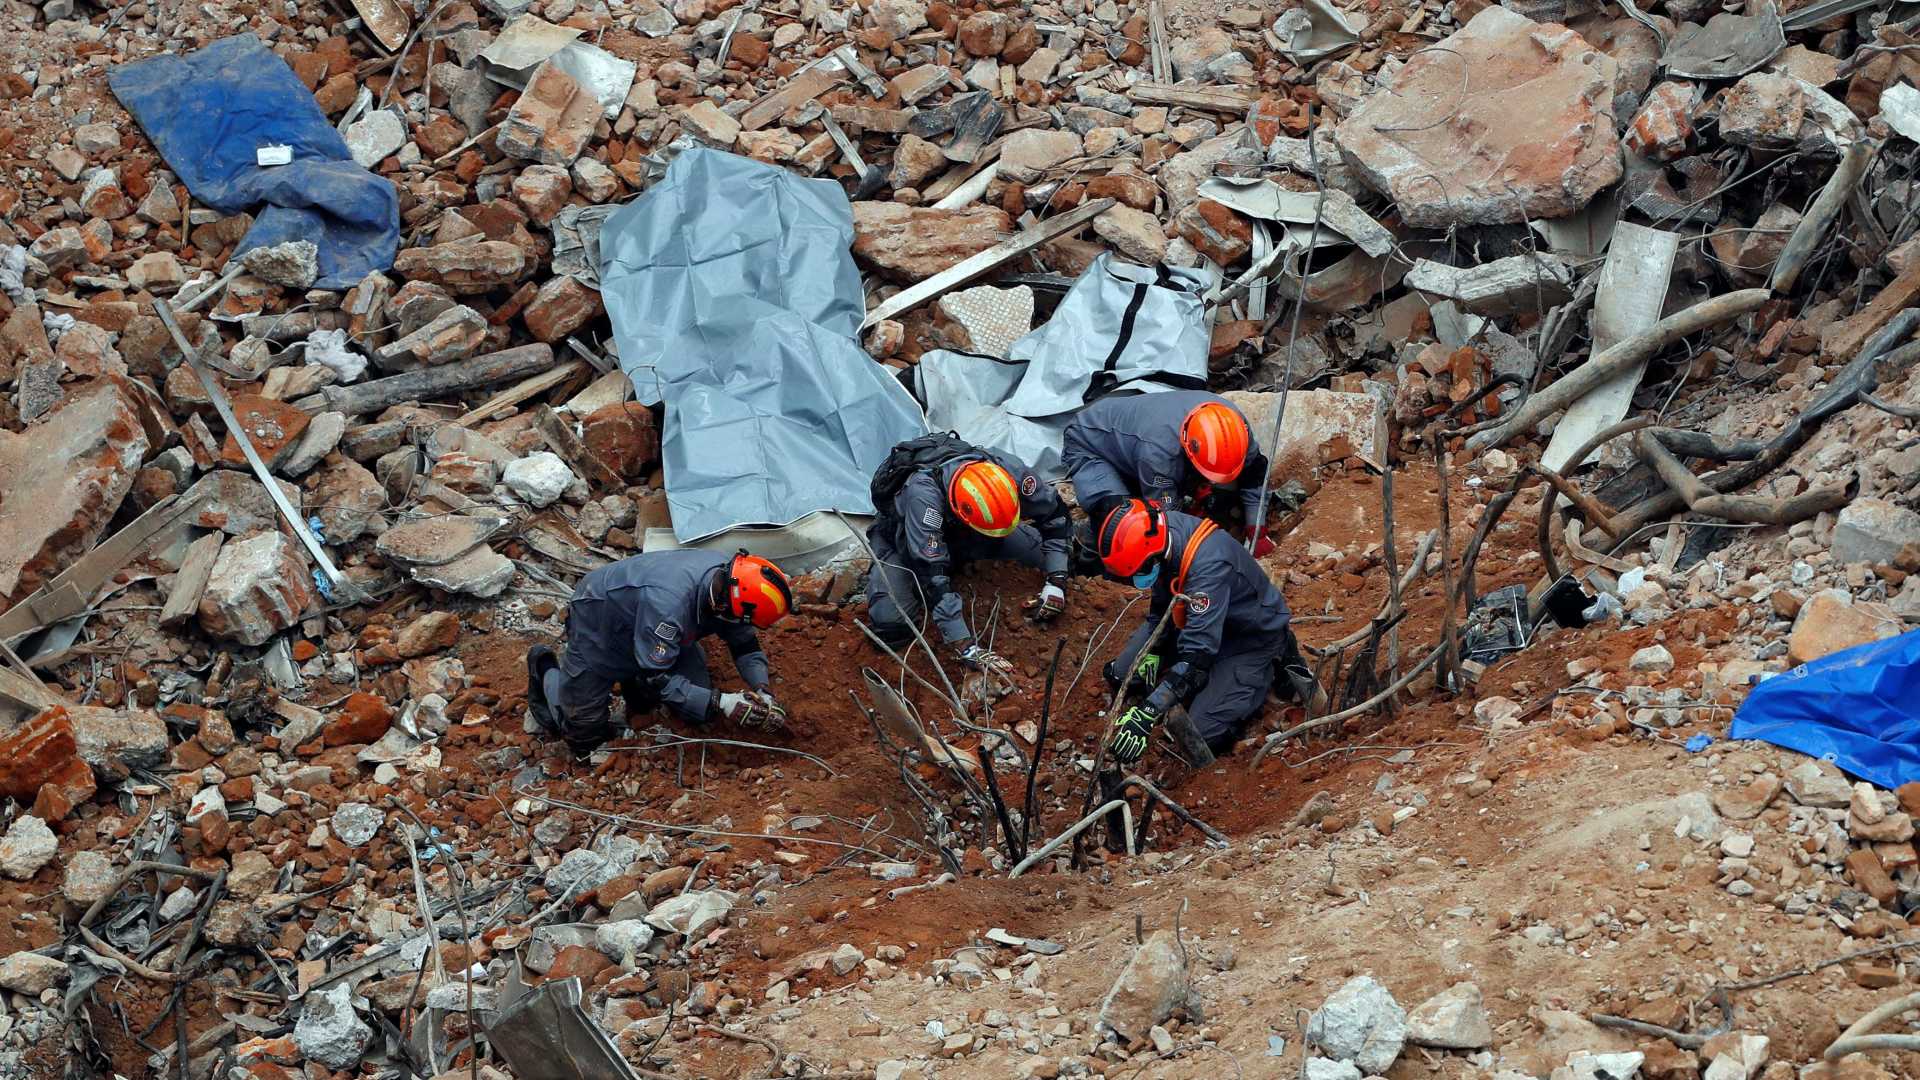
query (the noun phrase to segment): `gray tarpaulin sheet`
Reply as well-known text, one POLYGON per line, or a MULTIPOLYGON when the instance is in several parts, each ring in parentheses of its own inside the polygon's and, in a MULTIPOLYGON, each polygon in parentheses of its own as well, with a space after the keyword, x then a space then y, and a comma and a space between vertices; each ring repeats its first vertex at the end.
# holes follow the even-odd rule
POLYGON ((970 442, 1006 451, 1051 480, 1059 476, 1060 433, 1076 410, 1106 392, 1205 388, 1209 340, 1201 297, 1209 282, 1200 270, 1132 265, 1103 252, 1073 285, 1049 321, 1010 346, 1007 360, 949 351, 928 351, 913 371, 915 389, 934 428, 954 430, 970 442))
POLYGON ((642 403, 665 400, 664 472, 675 535, 686 543, 741 525, 785 525, 815 510, 871 513, 870 474, 896 443, 927 431, 923 415, 903 386, 861 349, 856 334, 864 312, 864 293, 849 248, 853 233, 850 206, 835 181, 808 179, 725 152, 693 148, 678 155, 661 181, 610 217, 600 235, 602 292, 619 347, 620 360, 642 403))

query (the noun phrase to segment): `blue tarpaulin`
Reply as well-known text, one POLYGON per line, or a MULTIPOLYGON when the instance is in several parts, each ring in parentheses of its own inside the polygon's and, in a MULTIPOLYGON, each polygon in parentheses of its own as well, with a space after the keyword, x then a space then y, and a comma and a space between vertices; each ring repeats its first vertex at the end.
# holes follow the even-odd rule
POLYGON ((1756 686, 1736 713, 1730 733, 1732 738, 1761 740, 1828 760, 1853 776, 1887 789, 1920 779, 1920 629, 1893 638, 1850 648, 1789 670, 1756 686))
POLYGON ((262 208, 235 253, 294 240, 310 240, 318 246, 319 288, 346 288, 358 283, 367 273, 390 267, 399 243, 397 195, 392 183, 359 166, 293 70, 250 33, 219 40, 196 53, 164 55, 115 67, 108 83, 195 199, 226 215, 262 208), (270 144, 291 146, 293 163, 265 168, 256 164, 256 150, 270 144))

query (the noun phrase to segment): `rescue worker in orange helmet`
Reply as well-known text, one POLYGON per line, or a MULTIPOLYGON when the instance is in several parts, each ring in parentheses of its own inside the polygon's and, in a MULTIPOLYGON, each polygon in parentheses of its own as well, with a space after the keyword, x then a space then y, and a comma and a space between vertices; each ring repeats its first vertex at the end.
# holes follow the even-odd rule
POLYGON ((1077 413, 1062 432, 1062 465, 1074 484, 1076 498, 1096 528, 1114 506, 1129 498, 1141 498, 1164 511, 1183 510, 1230 526, 1251 524, 1259 509, 1259 489, 1270 468, 1240 410, 1218 395, 1196 389, 1152 393, 1114 394, 1099 399, 1077 413))
POLYGON ((1012 666, 974 641, 965 619, 962 597, 952 589, 952 575, 958 563, 978 559, 1008 560, 1042 569, 1046 577, 1040 593, 1025 605, 1035 619, 1049 619, 1064 611, 1072 528, 1068 510, 1052 488, 1027 467, 1013 458, 968 444, 951 433, 936 433, 900 443, 876 472, 871 488, 877 516, 868 534, 874 560, 867 591, 870 618, 876 634, 893 646, 913 641, 915 624, 929 613, 942 640, 970 667, 1009 674, 1012 666))
POLYGON ((770 668, 756 634, 788 615, 794 602, 787 576, 771 562, 758 556, 689 549, 644 553, 592 570, 576 586, 568 612, 565 655, 539 644, 527 652, 529 712, 545 732, 565 740, 576 753, 585 754, 625 728, 609 716, 612 691, 619 685, 629 715, 664 706, 672 716, 698 727, 720 717, 747 728, 783 725, 786 713, 769 691, 770 668), (700 641, 711 633, 726 642, 747 690, 716 692, 700 641))
POLYGON ((1132 498, 1114 506, 1098 524, 1097 548, 1108 574, 1152 593, 1146 618, 1104 673, 1111 687, 1129 679, 1145 699, 1115 716, 1109 734, 1109 751, 1118 765, 1131 765, 1145 752, 1153 732, 1174 706, 1185 706, 1193 728, 1217 756, 1227 753, 1263 705, 1277 675, 1284 690, 1312 711, 1323 711, 1326 702, 1300 653, 1286 601, 1249 552, 1212 522, 1132 498), (1184 595, 1160 640, 1149 640, 1177 593, 1184 595))

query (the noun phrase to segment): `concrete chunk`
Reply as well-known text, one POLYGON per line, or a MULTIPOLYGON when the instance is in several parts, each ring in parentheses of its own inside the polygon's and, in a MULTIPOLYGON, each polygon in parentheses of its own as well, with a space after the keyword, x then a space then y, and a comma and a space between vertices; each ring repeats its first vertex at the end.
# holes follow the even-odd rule
POLYGON ((1623 173, 1612 109, 1616 62, 1564 26, 1537 23, 1496 4, 1485 8, 1459 31, 1407 61, 1387 87, 1367 97, 1334 132, 1343 157, 1372 188, 1394 200, 1406 223, 1419 227, 1505 223, 1573 214, 1623 173))

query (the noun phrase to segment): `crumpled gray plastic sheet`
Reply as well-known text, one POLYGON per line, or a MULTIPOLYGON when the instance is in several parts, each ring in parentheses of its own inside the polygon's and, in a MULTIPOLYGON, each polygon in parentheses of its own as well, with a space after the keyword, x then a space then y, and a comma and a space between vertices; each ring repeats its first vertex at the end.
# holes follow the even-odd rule
POLYGON ((813 511, 871 514, 870 475, 896 443, 927 431, 925 417, 904 387, 860 348, 856 332, 864 313, 864 292, 851 255, 852 217, 844 192, 833 181, 808 179, 725 152, 694 148, 677 155, 661 181, 610 217, 600 234, 602 293, 625 369, 642 403, 666 402, 662 442, 666 489, 676 538, 686 543, 744 525, 785 525, 813 511))
POLYGON ((1110 392, 1151 392, 1205 387, 1209 341, 1202 296, 1209 283, 1205 273, 1191 269, 1136 266, 1103 252, 1075 282, 1048 321, 1010 346, 1007 360, 945 350, 927 351, 913 371, 914 386, 933 428, 956 431, 969 442, 1007 452, 1049 480, 1060 478, 1060 435, 1072 415, 1091 400, 1110 392))

